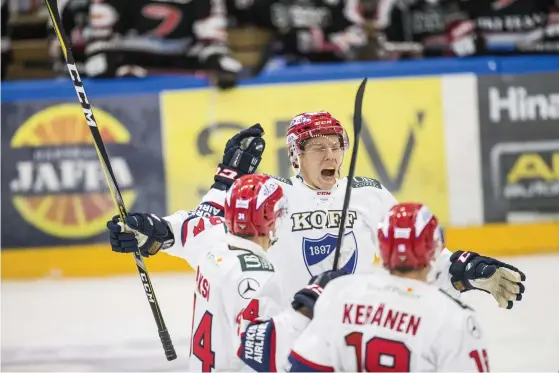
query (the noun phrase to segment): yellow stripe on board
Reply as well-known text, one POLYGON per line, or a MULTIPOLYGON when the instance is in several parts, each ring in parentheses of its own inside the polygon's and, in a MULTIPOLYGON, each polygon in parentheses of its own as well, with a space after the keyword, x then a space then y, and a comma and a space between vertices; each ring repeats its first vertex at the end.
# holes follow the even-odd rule
MULTIPOLYGON (((113 253, 107 243, 77 247, 67 247, 32 249, 4 249, 1 254, 2 268, 2 279, 23 279, 49 277, 87 277, 128 274, 138 274, 132 254, 121 254, 113 253)), ((559 223, 539 223, 541 224, 521 225, 491 224, 479 227, 457 228, 449 228, 445 230, 446 242, 450 250, 470 250, 485 255, 498 257, 542 253, 559 253, 559 223)), ((192 268, 182 259, 161 253, 144 260, 149 272, 191 272, 192 268)))
MULTIPOLYGON (((109 244, 99 244, 83 246, 43 248, 39 249, 20 249, 2 250, 1 257, 2 279, 18 279, 52 277, 87 277, 130 274, 137 274, 137 268, 132 254, 121 254, 112 252, 109 244)), ((160 253, 152 257, 144 259, 148 272, 189 272, 193 270, 185 260, 165 254, 160 253)))
POLYGON ((518 225, 514 224, 487 224, 479 227, 449 228, 445 230, 445 235, 446 243, 449 249, 454 251, 459 250, 468 250, 477 252, 481 254, 495 257, 502 256, 523 255, 530 254, 559 252, 559 223, 539 223, 535 224, 518 225))

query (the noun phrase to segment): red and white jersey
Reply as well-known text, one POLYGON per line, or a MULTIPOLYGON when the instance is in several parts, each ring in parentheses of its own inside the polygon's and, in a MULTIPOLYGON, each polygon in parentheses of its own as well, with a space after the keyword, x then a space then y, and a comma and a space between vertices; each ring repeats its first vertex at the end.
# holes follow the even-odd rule
POLYGON ((380 273, 344 276, 330 282, 315 305, 313 320, 294 344, 285 369, 296 371, 393 371, 397 372, 438 371, 489 371, 488 357, 482 329, 473 310, 446 294, 435 286, 415 280, 380 273))
MULTIPOLYGON (((179 211, 163 219, 168 222, 174 236, 174 244, 162 252, 183 258, 196 270, 196 283, 193 296, 193 312, 189 371, 237 371, 244 368, 244 364, 238 357, 240 335, 248 323, 259 317, 268 317, 276 314, 290 304, 292 293, 289 297, 284 293, 282 276, 275 271, 266 251, 253 242, 227 233, 223 218, 216 216, 201 217, 196 215, 220 209, 220 204, 211 201, 217 191, 212 190, 205 196, 203 201, 194 212, 179 211), (253 299, 257 293, 261 296, 257 299, 253 299)), ((308 318, 303 327, 290 334, 289 342, 281 344, 286 348, 283 354, 285 360, 293 341, 307 324, 308 318)), ((256 359, 261 355, 257 345, 248 343, 248 348, 256 359)), ((293 330, 290 320, 285 330, 293 330)))
MULTIPOLYGON (((212 248, 198 253, 196 269, 196 283, 193 296, 193 311, 189 363, 189 371, 195 372, 224 371, 237 371, 243 367, 243 363, 237 356, 242 320, 255 320, 259 313, 259 302, 251 302, 252 298, 260 288, 273 277, 274 267, 268 259, 265 251, 258 245, 245 239, 227 233, 221 236, 221 242, 212 248)), ((209 233, 219 235, 220 229, 209 229, 209 233)), ((195 218, 202 222, 208 218, 195 218)))

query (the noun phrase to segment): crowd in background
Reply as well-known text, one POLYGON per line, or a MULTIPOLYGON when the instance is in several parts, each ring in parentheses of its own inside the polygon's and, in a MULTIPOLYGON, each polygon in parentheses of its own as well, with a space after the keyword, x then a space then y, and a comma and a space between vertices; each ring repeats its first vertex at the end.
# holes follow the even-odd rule
MULTIPOLYGON (((530 53, 559 53, 559 0, 57 0, 64 27, 70 38, 75 59, 82 75, 95 78, 130 76, 142 77, 155 74, 205 74, 221 88, 232 88, 240 79, 256 75, 269 66, 371 60, 388 60, 530 53)), ((61 51, 42 0, 2 0, 2 79, 33 79, 67 74, 61 51)))

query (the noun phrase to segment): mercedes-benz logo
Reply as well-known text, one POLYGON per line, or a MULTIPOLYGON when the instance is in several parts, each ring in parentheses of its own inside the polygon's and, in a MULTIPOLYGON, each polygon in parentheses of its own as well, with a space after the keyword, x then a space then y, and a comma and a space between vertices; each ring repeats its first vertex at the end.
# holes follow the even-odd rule
POLYGON ((238 292, 241 297, 245 299, 252 299, 254 296, 257 290, 259 289, 260 285, 255 279, 251 278, 244 278, 239 284, 238 288, 238 292))

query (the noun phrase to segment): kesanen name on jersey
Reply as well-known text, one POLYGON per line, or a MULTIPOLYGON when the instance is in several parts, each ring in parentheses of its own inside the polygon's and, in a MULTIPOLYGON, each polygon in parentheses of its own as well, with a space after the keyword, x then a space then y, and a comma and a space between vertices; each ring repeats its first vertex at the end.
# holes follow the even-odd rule
POLYGON ((417 316, 406 312, 396 311, 382 304, 375 308, 372 305, 345 303, 342 321, 343 324, 364 325, 375 325, 402 333, 416 335, 418 329, 421 321, 421 316, 417 316))
MULTIPOLYGON (((292 226, 292 231, 298 231, 314 229, 334 228, 338 228, 340 225, 342 210, 331 210, 329 211, 308 211, 291 214, 292 226)), ((355 220, 357 219, 357 212, 349 210, 347 214, 346 223, 346 228, 353 228, 355 220)))

